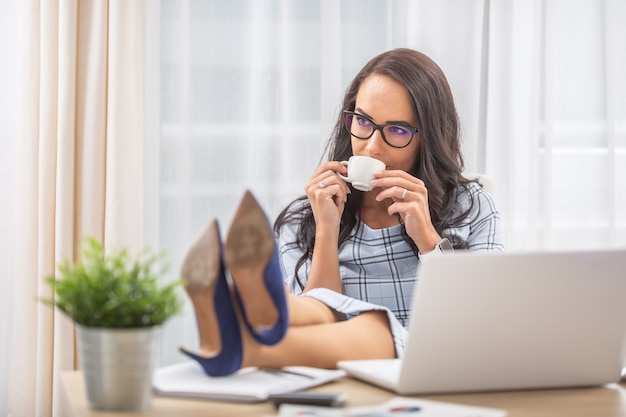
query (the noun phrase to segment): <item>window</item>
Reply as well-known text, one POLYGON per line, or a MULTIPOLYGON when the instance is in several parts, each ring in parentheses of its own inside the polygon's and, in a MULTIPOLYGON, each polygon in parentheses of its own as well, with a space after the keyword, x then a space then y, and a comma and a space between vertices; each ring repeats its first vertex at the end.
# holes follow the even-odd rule
MULTIPOLYGON (((160 2, 160 56, 155 60, 160 120, 159 143, 151 147, 160 161, 151 164, 154 182, 147 217, 153 220, 148 230, 158 246, 169 251, 175 275, 186 251, 211 218, 218 218, 224 234, 244 189, 252 189, 272 220, 287 203, 303 193, 303 186, 320 162, 324 145, 333 128, 346 85, 369 58, 392 47, 411 47, 427 53, 443 68, 451 84, 463 126, 466 170, 487 173, 496 179, 498 204, 507 225, 508 249, 572 249, 623 246, 626 242, 626 105, 626 80, 620 75, 626 73, 626 28, 619 18, 626 15, 626 3, 613 0, 552 0, 493 2, 378 0, 321 1, 313 0, 244 0, 222 1, 182 0, 160 2)), ((198 345, 194 319, 190 303, 185 313, 167 326, 165 339, 192 347, 198 345)), ((180 360, 172 342, 164 343, 164 362, 180 360)))

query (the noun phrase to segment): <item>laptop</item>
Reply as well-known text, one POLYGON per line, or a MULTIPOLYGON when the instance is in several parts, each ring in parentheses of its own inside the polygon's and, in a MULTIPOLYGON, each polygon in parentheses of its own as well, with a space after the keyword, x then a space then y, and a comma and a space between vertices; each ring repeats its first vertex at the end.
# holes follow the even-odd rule
POLYGON ((595 386, 619 381, 624 363, 624 338, 626 331, 626 250, 602 251, 482 254, 468 252, 451 254, 430 259, 421 266, 421 274, 413 296, 412 309, 403 359, 342 361, 337 365, 351 376, 401 394, 425 394, 595 386))

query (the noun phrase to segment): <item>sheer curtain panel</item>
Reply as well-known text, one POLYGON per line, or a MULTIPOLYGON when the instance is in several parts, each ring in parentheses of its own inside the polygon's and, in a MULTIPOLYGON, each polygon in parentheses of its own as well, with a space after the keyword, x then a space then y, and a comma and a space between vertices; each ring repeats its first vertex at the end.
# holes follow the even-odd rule
POLYGON ((143 208, 143 157, 144 3, 140 1, 127 2, 123 0, 47 1, 25 0, 17 6, 19 18, 14 39, 20 52, 16 131, 10 139, 16 146, 15 220, 13 225, 15 254, 11 293, 13 305, 8 315, 12 328, 9 345, 1 344, 3 355, 8 348, 11 356, 5 397, 7 416, 61 416, 59 396, 59 372, 76 369, 74 326, 65 316, 36 301, 42 297, 49 297, 51 292, 44 279, 55 272, 55 263, 65 258, 75 259, 84 235, 93 235, 108 245, 123 246, 134 252, 143 246, 142 212, 143 208))
POLYGON ((489 6, 488 57, 485 70, 488 81, 485 112, 485 170, 495 177, 499 186, 498 201, 505 213, 509 248, 554 249, 588 249, 626 246, 626 103, 623 99, 626 89, 626 79, 618 74, 626 74, 626 27, 621 23, 626 17, 626 2, 613 0, 533 0, 529 1, 492 1, 489 6))
POLYGON ((15 181, 17 138, 17 109, 15 104, 19 97, 19 91, 17 87, 18 69, 18 50, 14 38, 19 29, 17 7, 16 2, 0 1, 0 53, 4 62, 0 67, 0 122, 0 192, 2 196, 0 200, 0 318, 0 375, 0 416, 6 416, 8 411, 9 369, 10 369, 12 320, 10 320, 13 303, 12 291, 13 283, 14 224, 15 198, 15 181))

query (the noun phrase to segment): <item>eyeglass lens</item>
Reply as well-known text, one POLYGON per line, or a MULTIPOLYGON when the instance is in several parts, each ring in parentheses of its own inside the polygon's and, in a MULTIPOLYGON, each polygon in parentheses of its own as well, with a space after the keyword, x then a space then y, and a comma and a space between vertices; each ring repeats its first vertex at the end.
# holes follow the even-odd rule
MULTIPOLYGON (((365 116, 353 114, 348 114, 346 117, 346 126, 351 134, 356 137, 362 139, 367 139, 371 137, 376 128, 373 122, 365 116)), ((408 127, 397 125, 389 125, 387 124, 382 126, 383 138, 388 144, 394 147, 405 147, 411 140, 414 134, 408 127)))

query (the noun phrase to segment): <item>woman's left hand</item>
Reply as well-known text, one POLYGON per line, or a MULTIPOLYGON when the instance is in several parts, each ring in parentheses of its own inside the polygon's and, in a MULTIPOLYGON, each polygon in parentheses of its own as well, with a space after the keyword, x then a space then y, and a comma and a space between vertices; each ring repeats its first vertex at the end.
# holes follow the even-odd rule
POLYGON ((376 197, 377 202, 390 198, 393 202, 388 209, 389 215, 398 214, 404 222, 407 234, 412 238, 421 253, 426 253, 434 249, 441 239, 431 221, 428 199, 428 191, 421 180, 402 170, 385 170, 376 173, 376 179, 371 182, 376 187, 380 187, 381 191, 376 197))

